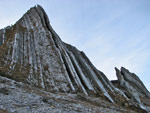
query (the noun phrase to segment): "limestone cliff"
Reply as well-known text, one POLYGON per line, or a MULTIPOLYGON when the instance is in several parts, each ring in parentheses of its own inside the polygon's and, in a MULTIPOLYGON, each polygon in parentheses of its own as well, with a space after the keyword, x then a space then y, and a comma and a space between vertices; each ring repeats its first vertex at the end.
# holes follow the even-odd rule
POLYGON ((88 97, 89 96, 103 97, 108 100, 112 103, 116 103, 120 105, 125 102, 128 104, 133 101, 139 105, 139 108, 137 105, 136 109, 141 109, 147 111, 144 105, 140 99, 140 95, 149 98, 149 93, 141 81, 134 75, 131 77, 128 76, 129 72, 122 68, 121 72, 116 69, 119 83, 119 87, 112 84, 113 82, 109 81, 107 77, 103 73, 96 69, 90 61, 83 52, 70 45, 63 42, 56 33, 51 26, 47 15, 41 6, 37 5, 25 13, 21 19, 17 21, 15 25, 11 26, 5 28, 0 30, 0 75, 20 82, 26 83, 49 92, 57 93, 62 92, 60 93, 77 94, 83 94, 88 97), (123 90, 120 86, 125 88, 128 91, 123 90), (135 90, 136 93, 133 93, 134 87, 136 87, 135 90))

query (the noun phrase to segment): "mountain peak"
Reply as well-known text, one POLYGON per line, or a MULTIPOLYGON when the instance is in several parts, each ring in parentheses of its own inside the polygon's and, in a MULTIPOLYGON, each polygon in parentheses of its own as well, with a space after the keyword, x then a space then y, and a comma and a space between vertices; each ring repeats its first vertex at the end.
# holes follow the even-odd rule
POLYGON ((149 93, 146 89, 140 80, 136 79, 138 78, 123 67, 120 72, 116 67, 117 75, 118 79, 116 83, 121 83, 116 85, 108 79, 103 73, 96 69, 84 53, 80 51, 76 48, 70 45, 63 42, 56 33, 51 26, 47 15, 43 8, 39 4, 38 6, 33 7, 29 10, 23 16, 20 20, 16 22, 16 24, 10 27, 0 30, 0 75, 2 76, 26 83, 44 90, 46 91, 53 92, 73 93, 77 94, 78 93, 83 94, 86 96, 95 96, 102 97, 112 103, 123 104, 126 100, 130 106, 131 102, 137 102, 134 106, 138 109, 143 109, 143 104, 140 99, 140 95, 142 98, 149 97, 149 93), (130 78, 132 78, 132 81, 137 81, 139 85, 131 83, 130 78), (145 88, 143 91, 139 91, 140 88, 145 88), (129 95, 133 97, 136 96, 136 98, 130 98, 129 95), (136 90, 134 90, 134 85, 136 85, 136 90), (126 90, 122 88, 124 86, 126 90), (131 91, 127 90, 130 89, 131 91))
POLYGON ((43 8, 39 5, 37 5, 35 6, 31 8, 29 8, 31 9, 27 11, 23 16, 16 24, 20 24, 24 27, 28 29, 32 29, 36 27, 42 27, 46 29, 50 29, 50 23, 47 15, 43 8))

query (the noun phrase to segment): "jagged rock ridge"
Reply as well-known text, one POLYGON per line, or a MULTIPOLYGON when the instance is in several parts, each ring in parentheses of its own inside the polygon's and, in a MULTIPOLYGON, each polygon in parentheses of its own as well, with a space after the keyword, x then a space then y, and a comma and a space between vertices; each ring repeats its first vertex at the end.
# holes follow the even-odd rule
POLYGON ((115 102, 110 96, 107 90, 112 91, 114 88, 110 81, 106 78, 104 74, 100 73, 90 62, 86 57, 84 53, 79 51, 75 48, 67 44, 63 43, 59 37, 52 28, 49 23, 49 20, 45 12, 40 6, 36 6, 38 7, 31 8, 14 26, 1 30, 2 34, 1 36, 3 37, 1 43, 2 44, 1 48, 6 49, 2 55, 1 53, 1 71, 10 75, 12 78, 27 82, 31 84, 45 89, 49 91, 60 91, 67 92, 74 91, 72 92, 81 91, 88 96, 88 91, 96 93, 102 92, 110 101, 115 102))
MULTIPOLYGON (((0 74, 15 80, 20 81, 31 84, 32 86, 36 86, 41 88, 47 91, 54 92, 80 93, 84 93, 86 95, 97 95, 106 97, 110 102, 114 103, 118 102, 119 103, 127 101, 129 99, 128 94, 133 95, 129 90, 127 95, 119 86, 118 88, 113 85, 104 74, 95 68, 83 52, 78 50, 74 47, 61 41, 61 40, 51 26, 48 18, 45 12, 41 6, 37 5, 29 10, 19 21, 17 21, 15 25, 0 30, 0 74)), ((136 90, 139 95, 144 95, 149 97, 149 93, 146 89, 143 85, 140 80, 133 76, 132 80, 138 81, 138 85, 136 90), (138 90, 138 88, 145 88, 141 91, 138 90)), ((124 80, 128 82, 127 87, 131 85, 132 88, 132 83, 129 82, 130 80, 126 74, 123 74, 124 80)), ((121 74, 117 75, 119 79, 120 86, 128 88, 122 85, 122 76, 121 74)), ((138 104, 144 106, 136 97, 131 100, 135 99, 138 104)))
POLYGON ((123 67, 121 67, 121 72, 119 69, 115 68, 117 77, 118 78, 117 82, 114 83, 116 86, 117 87, 125 93, 129 99, 131 99, 135 102, 139 104, 141 108, 146 109, 144 105, 148 104, 142 100, 146 99, 150 99, 150 94, 148 90, 146 88, 142 82, 138 77, 138 76, 133 73, 129 72, 128 70, 123 67))

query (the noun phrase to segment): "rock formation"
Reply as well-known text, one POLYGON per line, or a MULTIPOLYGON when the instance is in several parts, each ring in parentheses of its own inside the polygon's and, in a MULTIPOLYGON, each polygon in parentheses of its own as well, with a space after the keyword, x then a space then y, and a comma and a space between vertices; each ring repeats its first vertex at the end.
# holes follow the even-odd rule
POLYGON ((150 98, 150 94, 138 77, 134 74, 131 73, 122 67, 120 72, 116 67, 117 76, 119 81, 113 82, 109 81, 107 77, 103 73, 96 69, 90 61, 83 52, 70 45, 63 42, 56 33, 51 26, 48 18, 45 12, 41 6, 37 5, 29 10, 19 21, 17 21, 15 25, 11 26, 5 28, 0 30, 0 75, 14 80, 18 82, 26 83, 49 92, 57 93, 62 92, 60 93, 77 94, 83 94, 88 97, 89 96, 103 97, 111 103, 118 104, 134 102, 138 105, 137 109, 148 111, 141 99, 142 98, 150 98))
POLYGON ((134 75, 136 74, 130 72, 126 69, 123 67, 121 67, 121 71, 116 68, 115 67, 117 77, 118 79, 116 86, 117 87, 121 90, 126 94, 128 98, 135 102, 139 104, 139 108, 140 107, 143 109, 147 109, 146 106, 143 105, 146 104, 143 100, 143 102, 141 101, 145 98, 149 98, 148 99, 150 98, 150 94, 149 92, 144 85, 137 75, 134 75))

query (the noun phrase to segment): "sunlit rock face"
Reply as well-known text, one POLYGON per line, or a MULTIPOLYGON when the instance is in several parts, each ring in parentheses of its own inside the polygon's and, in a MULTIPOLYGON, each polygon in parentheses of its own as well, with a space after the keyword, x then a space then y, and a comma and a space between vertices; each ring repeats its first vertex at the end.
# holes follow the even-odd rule
POLYGON ((48 19, 45 13, 41 7, 37 5, 37 7, 32 8, 13 26, 4 29, 0 31, 1 36, 0 34, 1 39, 0 42, 1 46, 0 48, 2 52, 0 53, 1 61, 0 66, 1 66, 0 70, 15 79, 27 82, 33 85, 38 86, 47 90, 51 90, 56 91, 60 90, 65 91, 63 92, 69 91, 69 86, 67 81, 66 76, 68 76, 61 57, 60 52, 56 46, 56 45, 53 38, 55 38, 50 31, 48 27, 49 23, 48 19))
POLYGON ((42 7, 38 5, 38 6, 32 8, 25 14, 23 16, 19 21, 17 21, 15 25, 8 27, 4 29, 0 30, 0 50, 2 51, 0 54, 0 71, 7 76, 16 80, 26 82, 33 85, 40 87, 48 91, 59 92, 57 91, 66 92, 83 92, 86 96, 90 93, 94 93, 96 94, 103 95, 107 98, 112 102, 114 101, 109 94, 108 91, 113 91, 114 88, 110 81, 107 79, 103 73, 98 71, 91 63, 83 52, 81 52, 74 47, 61 41, 59 37, 52 28, 50 24, 49 20, 45 12, 42 7))
POLYGON ((53 93, 78 94, 83 94, 87 97, 100 97, 110 102, 115 104, 122 105, 126 104, 126 107, 134 107, 138 110, 142 110, 147 111, 147 109, 144 105, 141 98, 146 99, 150 97, 149 93, 141 81, 135 75, 129 76, 132 74, 122 67, 121 72, 116 68, 117 75, 118 79, 115 83, 109 81, 107 77, 100 71, 96 69, 84 53, 71 45, 64 43, 59 37, 56 33, 51 26, 48 18, 45 12, 41 6, 37 5, 25 13, 21 19, 17 21, 15 25, 6 27, 6 28, 0 30, 0 75, 14 80, 18 82, 22 82, 40 89, 53 93))
POLYGON ((142 109, 147 109, 147 102, 142 100, 145 100, 147 97, 148 101, 150 98, 150 94, 148 90, 146 88, 143 83, 136 74, 129 72, 129 70, 125 69, 127 68, 121 67, 121 70, 120 70, 116 68, 115 67, 117 77, 118 79, 117 84, 115 84, 116 86, 117 87, 123 92, 127 95, 128 98, 130 99, 134 102, 138 103, 139 107, 144 108, 142 109))

